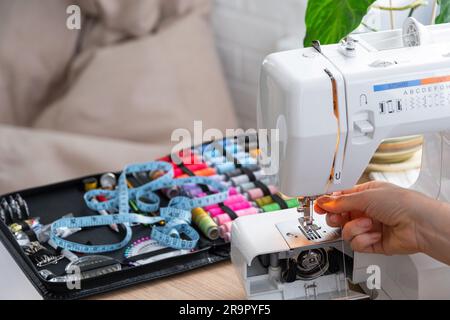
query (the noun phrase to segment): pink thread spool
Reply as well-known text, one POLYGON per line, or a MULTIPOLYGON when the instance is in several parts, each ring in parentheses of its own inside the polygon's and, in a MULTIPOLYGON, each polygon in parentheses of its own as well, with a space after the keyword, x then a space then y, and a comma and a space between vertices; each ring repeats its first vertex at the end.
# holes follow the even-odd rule
MULTIPOLYGON (((192 187, 188 187, 189 190, 193 196, 198 197, 204 197, 208 195, 198 186, 190 186, 192 187)), ((231 198, 231 196, 239 195, 239 194, 238 190, 234 187, 230 187, 228 190, 228 194, 231 198)))
POLYGON ((235 195, 239 194, 239 193, 235 187, 231 187, 230 189, 229 187, 228 194, 231 196, 235 195))
MULTIPOLYGON (((224 213, 225 214, 218 215, 213 218, 214 221, 219 225, 223 225, 227 223, 232 222, 232 219, 228 214, 224 213)), ((236 215, 239 217, 257 214, 259 213, 258 209, 253 207, 248 209, 240 210, 236 211, 236 215)))
POLYGON ((237 211, 245 209, 250 208, 252 207, 251 203, 247 201, 242 201, 244 202, 234 203, 228 206, 232 209, 232 210, 237 211))
POLYGON ((219 215, 224 214, 224 212, 221 208, 217 207, 218 208, 212 208, 208 210, 207 210, 211 217, 213 217, 213 218, 219 215))
MULTIPOLYGON (((189 164, 185 165, 187 169, 188 169, 193 172, 201 170, 208 168, 208 167, 206 163, 201 163, 197 164, 189 164)), ((177 177, 178 177, 185 174, 185 172, 180 168, 176 168, 174 171, 174 176, 177 177)), ((194 161, 196 160, 194 159, 193 159, 194 161)))
MULTIPOLYGON (((250 200, 254 200, 262 198, 265 196, 264 191, 260 188, 256 188, 247 191, 247 194, 250 200)), ((271 195, 272 195, 278 192, 278 189, 274 186, 268 186, 268 188, 270 191, 271 195)))
POLYGON ((226 234, 227 233, 231 233, 232 223, 233 222, 229 222, 225 224, 220 226, 219 229, 219 234, 221 238, 224 238, 226 234))
MULTIPOLYGON (((239 194, 238 195, 234 195, 229 197, 223 202, 225 204, 223 205, 229 206, 233 205, 233 204, 247 201, 247 200, 243 195, 239 194)), ((217 208, 219 207, 218 204, 214 204, 209 206, 204 207, 205 210, 208 210, 213 208, 217 208)))
MULTIPOLYGON (((237 203, 235 203, 227 206, 234 211, 237 211, 245 209, 250 208, 252 207, 250 203, 248 201, 237 203)), ((209 210, 207 211, 210 213, 211 217, 214 217, 218 215, 226 213, 219 207, 216 208, 212 208, 209 210)))
POLYGON ((224 204, 227 205, 231 205, 235 203, 244 202, 248 200, 243 195, 239 194, 236 195, 230 196, 226 201, 225 199, 224 204))
POLYGON ((195 197, 202 197, 206 195, 202 189, 194 187, 194 188, 187 189, 187 192, 190 196, 195 197))
POLYGON ((231 242, 231 233, 227 233, 223 236, 223 240, 226 242, 231 242))

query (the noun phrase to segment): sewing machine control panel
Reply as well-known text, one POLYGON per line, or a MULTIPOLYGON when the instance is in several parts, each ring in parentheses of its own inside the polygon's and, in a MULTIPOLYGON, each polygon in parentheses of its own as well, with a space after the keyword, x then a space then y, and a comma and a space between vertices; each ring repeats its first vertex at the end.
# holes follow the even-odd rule
POLYGON ((374 91, 377 97, 378 114, 385 115, 417 111, 425 111, 433 108, 446 107, 450 107, 450 75, 443 77, 437 77, 425 79, 399 82, 374 86, 374 91), (391 98, 395 95, 395 99, 391 98))
POLYGON ((355 86, 349 93, 350 101, 359 101, 359 103, 351 103, 348 107, 350 111, 353 128, 353 141, 359 143, 370 143, 375 136, 377 130, 387 130, 396 127, 396 131, 403 126, 402 134, 409 134, 410 124, 422 122, 426 126, 425 122, 444 118, 450 116, 450 71, 444 71, 442 75, 434 76, 424 73, 422 77, 404 76, 395 80, 383 80, 373 81, 362 86, 355 86))

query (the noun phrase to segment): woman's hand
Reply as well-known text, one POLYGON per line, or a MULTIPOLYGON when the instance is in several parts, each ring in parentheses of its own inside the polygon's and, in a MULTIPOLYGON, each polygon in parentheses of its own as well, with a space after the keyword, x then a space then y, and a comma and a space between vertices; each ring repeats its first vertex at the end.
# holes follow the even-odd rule
POLYGON ((370 182, 342 192, 319 198, 316 202, 315 211, 320 214, 327 214, 326 220, 329 225, 335 227, 343 227, 343 238, 350 243, 353 250, 359 252, 384 254, 388 255, 397 254, 410 254, 424 251, 425 242, 423 228, 423 223, 427 213, 434 208, 439 207, 440 203, 419 193, 398 187, 387 183, 377 182, 370 182))

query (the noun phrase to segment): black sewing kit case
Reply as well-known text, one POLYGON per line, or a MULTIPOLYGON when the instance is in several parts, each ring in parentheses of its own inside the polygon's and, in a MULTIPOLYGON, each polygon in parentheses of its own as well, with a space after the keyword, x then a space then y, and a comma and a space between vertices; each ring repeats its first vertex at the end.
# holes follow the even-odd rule
MULTIPOLYGON (((0 196, 0 209, 3 205, 2 218, 0 222, 0 240, 26 276, 44 299, 78 299, 185 272, 229 259, 230 255, 229 233, 223 231, 221 237, 209 235, 192 222, 192 226, 200 236, 194 250, 178 255, 170 255, 171 249, 164 248, 154 251, 149 251, 137 256, 129 256, 131 245, 137 245, 149 237, 151 225, 137 224, 132 226, 132 239, 127 245, 118 250, 102 253, 94 256, 103 256, 104 260, 95 261, 92 257, 87 259, 87 264, 81 264, 80 270, 88 276, 82 278, 78 284, 70 279, 65 282, 54 280, 67 275, 67 267, 70 261, 64 258, 61 248, 39 240, 34 231, 33 223, 38 223, 40 227, 50 225, 55 221, 63 217, 72 217, 99 216, 97 212, 88 207, 84 199, 87 184, 103 180, 104 173, 50 185, 16 192, 0 196), (24 232, 26 240, 23 244, 19 239, 24 232), (162 254, 163 259, 151 259, 158 254, 162 254), (139 260, 151 262, 140 264, 133 263, 139 260), (38 221, 30 222, 28 220, 38 217, 38 221), (21 216, 19 220, 14 214, 21 216)), ((117 243, 124 239, 124 228, 120 225, 119 232, 115 232, 107 225, 96 227, 88 227, 67 237, 71 241, 85 245, 117 243)), ((231 172, 244 183, 255 185, 262 192, 261 196, 268 197, 270 190, 261 181, 260 168, 252 162, 248 165, 244 165, 234 158, 233 164, 227 163, 227 170, 222 166, 223 171, 231 172)), ((188 177, 206 174, 212 170, 219 176, 220 169, 212 162, 195 167, 186 166, 183 162, 177 167, 178 173, 188 177), (200 169, 193 172, 188 168, 200 169)), ((255 155, 258 151, 256 146, 249 142, 254 139, 247 137, 243 140, 235 138, 226 140, 228 144, 239 145, 238 149, 230 153, 230 147, 222 156, 249 154, 255 155), (242 147, 237 140, 243 141, 242 147)), ((258 209, 258 213, 264 212, 253 202, 249 200, 249 204, 242 202, 229 206, 222 203, 210 212, 221 210, 230 216, 232 220, 238 217, 235 211, 241 212, 258 209)), ((156 192, 160 199, 160 208, 166 207, 171 199, 166 193, 160 190, 156 192)), ((138 175, 131 175, 126 177, 131 185, 138 186, 147 183, 140 180, 138 175)), ((82 259, 90 254, 77 253, 75 257, 82 259)), ((172 161, 172 157, 165 157, 165 161, 172 161)), ((229 181, 228 186, 239 187, 229 181)), ((107 175, 119 176, 121 172, 107 175)), ((234 197, 242 197, 239 191, 234 197)), ((199 147, 204 149, 209 143, 199 147)), ((191 151, 199 149, 194 146, 191 151)), ((226 228, 231 227, 229 221, 226 228)))

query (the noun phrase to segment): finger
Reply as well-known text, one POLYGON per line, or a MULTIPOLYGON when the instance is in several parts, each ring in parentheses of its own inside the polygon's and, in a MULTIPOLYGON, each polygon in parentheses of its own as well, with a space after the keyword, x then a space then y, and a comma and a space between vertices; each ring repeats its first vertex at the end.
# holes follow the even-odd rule
POLYGON ((314 211, 319 214, 327 214, 327 211, 326 211, 320 207, 316 202, 314 205, 314 211))
POLYGON ((341 227, 345 225, 348 222, 349 218, 349 213, 335 214, 330 213, 332 214, 327 214, 326 219, 327 224, 331 227, 341 227))
POLYGON ((349 194, 341 196, 324 196, 320 198, 316 201, 317 206, 321 208, 321 209, 330 213, 334 213, 351 212, 356 211, 365 212, 368 205, 369 200, 367 195, 364 191, 359 193, 349 194))
POLYGON ((343 195, 355 193, 378 188, 392 186, 391 184, 385 182, 377 181, 369 181, 371 182, 364 183, 356 186, 350 189, 340 191, 332 195, 343 195))
POLYGON ((342 216, 338 214, 327 214, 326 219, 326 223, 331 227, 340 227, 343 225, 342 216))
POLYGON ((350 244, 352 249, 357 252, 370 253, 378 253, 377 251, 376 244, 380 242, 382 237, 381 233, 377 232, 373 232, 371 233, 367 233, 361 234, 353 238, 353 239, 350 244))
POLYGON ((353 220, 352 220, 345 224, 343 230, 342 235, 344 240, 350 242, 357 236, 361 234, 365 233, 371 230, 373 223, 372 219, 368 218, 361 218, 353 220))

